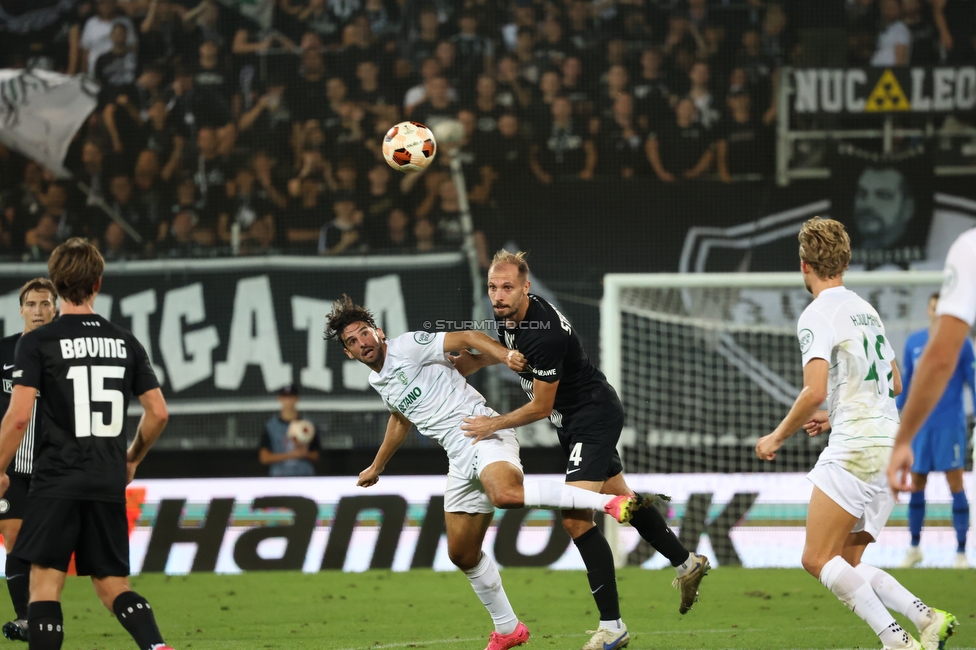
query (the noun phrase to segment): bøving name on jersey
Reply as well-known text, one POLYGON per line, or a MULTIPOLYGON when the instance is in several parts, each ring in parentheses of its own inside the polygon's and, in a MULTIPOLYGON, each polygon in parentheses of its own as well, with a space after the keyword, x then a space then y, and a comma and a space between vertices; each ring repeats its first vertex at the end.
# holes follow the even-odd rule
POLYGON ((72 339, 59 339, 63 359, 105 358, 124 359, 128 357, 124 339, 119 339, 95 337, 81 337, 72 339))

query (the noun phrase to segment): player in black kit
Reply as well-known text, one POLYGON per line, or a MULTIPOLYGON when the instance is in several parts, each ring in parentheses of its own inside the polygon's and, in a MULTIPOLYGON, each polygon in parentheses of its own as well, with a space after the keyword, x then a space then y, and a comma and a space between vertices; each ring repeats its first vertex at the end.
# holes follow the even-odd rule
MULTIPOLYGON (((27 611, 29 596, 29 583, 30 565, 11 554, 19 532, 26 508, 34 456, 41 433, 37 407, 35 402, 23 441, 17 451, 12 466, 8 467, 10 485, 0 502, 0 533, 3 537, 6 554, 5 573, 7 586, 16 616, 16 620, 5 623, 2 628, 3 635, 10 640, 27 641, 27 611)), ((52 321, 56 312, 57 295, 53 284, 45 278, 36 278, 24 284, 19 293, 20 311, 25 323, 24 334, 52 321)), ((13 386, 13 375, 15 363, 15 349, 22 333, 0 339, 0 359, 3 390, 0 394, 0 410, 5 413, 9 404, 13 386)))
MULTIPOLYGON (((168 418, 166 405, 146 352, 133 335, 94 313, 93 304, 102 284, 104 261, 96 248, 85 239, 73 238, 57 247, 48 261, 49 275, 62 302, 60 318, 23 335, 17 346, 10 405, 0 425, 0 471, 6 471, 23 439, 37 394, 43 417, 43 434, 35 459, 28 504, 14 556, 31 564, 28 622, 30 650, 57 650, 61 647, 64 635, 60 596, 71 556, 74 552, 78 575, 90 575, 96 594, 143 650, 167 650, 148 602, 129 588, 129 549, 124 487, 133 479, 137 467, 164 428, 168 418), (145 411, 131 445, 126 449, 126 412, 132 396, 137 396, 145 411)), ((0 495, 9 488, 10 478, 0 473, 0 495)))
MULTIPOLYGON (((480 416, 467 419, 462 428, 477 441, 500 429, 522 426, 546 417, 556 426, 561 446, 567 457, 566 483, 605 494, 634 494, 624 480, 621 459, 615 449, 625 420, 622 405, 603 373, 591 364, 571 323, 547 301, 530 293, 529 270, 523 254, 498 251, 488 272, 488 292, 493 305, 500 341, 509 348, 519 350, 527 358, 527 368, 518 374, 531 402, 510 413, 494 417, 480 416)), ((627 645, 630 636, 620 617, 612 551, 599 529, 593 524, 593 511, 563 511, 563 525, 574 541, 587 568, 591 591, 601 615, 600 627, 583 650, 613 650, 627 645)), ((645 540, 670 560, 678 573, 673 585, 681 591, 680 613, 685 614, 695 602, 700 581, 710 566, 707 558, 684 548, 655 507, 637 509, 630 522, 645 540)), ((489 363, 484 355, 464 355, 456 363, 463 375, 489 363)))

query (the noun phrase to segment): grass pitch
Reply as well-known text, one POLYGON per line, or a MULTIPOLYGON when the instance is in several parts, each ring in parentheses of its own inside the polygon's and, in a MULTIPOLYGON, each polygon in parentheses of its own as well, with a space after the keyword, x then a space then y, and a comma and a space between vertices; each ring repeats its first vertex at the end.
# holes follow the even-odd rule
MULTIPOLYGON (((378 648, 414 648, 483 650, 492 627, 489 617, 461 573, 424 571, 401 573, 255 573, 233 576, 205 574, 174 577, 147 575, 133 577, 132 586, 151 601, 166 641, 177 649, 311 649, 362 650, 378 648)), ((713 569, 702 583, 700 602, 685 616, 678 615, 678 593, 670 588, 673 571, 628 569, 617 572, 622 612, 633 637, 629 649, 756 649, 881 648, 869 628, 814 579, 801 570, 713 569)), ((578 650, 587 639, 586 630, 595 628, 599 619, 583 572, 512 568, 501 573, 514 609, 532 632, 528 648, 578 650)), ((914 569, 890 572, 927 604, 954 612, 961 623, 946 649, 976 649, 976 571, 914 569)), ((104 650, 132 650, 136 645, 94 596, 88 579, 70 578, 63 594, 66 634, 64 647, 104 650)), ((914 635, 917 630, 899 617, 900 622, 914 635)))

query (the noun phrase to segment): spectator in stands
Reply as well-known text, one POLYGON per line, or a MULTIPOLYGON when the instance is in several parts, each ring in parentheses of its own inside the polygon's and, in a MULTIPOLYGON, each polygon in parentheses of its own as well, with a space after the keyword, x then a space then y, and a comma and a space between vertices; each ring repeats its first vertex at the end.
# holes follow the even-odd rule
POLYGON ((721 136, 716 146, 717 164, 720 179, 726 183, 733 182, 734 176, 744 174, 764 174, 771 171, 769 162, 773 156, 772 142, 769 131, 752 116, 750 95, 743 90, 730 95, 727 99, 728 117, 721 127, 721 136))
POLYGON ((430 79, 427 83, 426 99, 419 104, 409 113, 410 119, 424 124, 434 129, 439 122, 450 119, 454 119, 457 113, 457 104, 449 98, 451 87, 446 77, 438 76, 430 79))
POLYGON ((881 0, 879 5, 882 22, 881 32, 878 34, 876 48, 870 62, 872 66, 880 67, 903 66, 908 65, 910 59, 911 41, 911 33, 907 26, 901 21, 901 5, 899 0, 881 0))
POLYGON ((514 53, 516 58, 519 78, 533 84, 537 84, 545 67, 544 62, 537 57, 535 52, 536 30, 534 26, 524 26, 519 28, 514 53))
POLYGON ((534 133, 542 133, 548 131, 552 120, 552 105, 557 98, 563 97, 560 73, 555 70, 548 70, 542 73, 536 95, 528 112, 531 128, 534 133))
POLYGON ((231 107, 234 103, 234 96, 235 92, 231 73, 226 61, 220 55, 219 47, 214 39, 208 38, 201 43, 198 49, 198 55, 196 64, 193 70, 193 86, 197 92, 206 93, 219 99, 224 106, 231 107))
POLYGON ((318 245, 318 254, 323 255, 335 255, 365 251, 367 242, 363 232, 363 225, 364 217, 363 213, 357 206, 354 195, 349 192, 342 191, 335 194, 333 198, 333 211, 335 218, 321 228, 318 245))
MULTIPOLYGON (((107 202, 110 209, 137 232, 143 238, 143 246, 139 246, 134 240, 124 242, 125 252, 135 254, 140 253, 153 242, 157 234, 156 229, 142 210, 142 206, 134 199, 133 183, 131 178, 127 173, 120 171, 112 175, 110 182, 110 195, 107 202)), ((101 224, 101 228, 95 226, 91 229, 100 234, 108 223, 103 218, 98 220, 101 224)))
POLYGON ((367 174, 368 188, 365 194, 364 207, 364 227, 371 249, 379 242, 383 240, 388 229, 388 215, 402 203, 397 184, 393 182, 392 176, 393 172, 385 162, 376 162, 369 170, 367 174))
POLYGON ((100 106, 104 106, 113 101, 121 94, 134 94, 135 90, 134 86, 138 72, 138 60, 136 52, 127 43, 127 26, 121 22, 114 22, 110 32, 111 47, 98 56, 94 66, 94 76, 101 86, 99 97, 100 106))
POLYGON ((786 5, 790 13, 790 22, 797 26, 799 41, 794 59, 795 65, 803 67, 844 67, 847 63, 847 18, 845 8, 846 0, 818 0, 814 3, 807 0, 790 0, 786 5))
POLYGON ((517 49, 518 36, 519 30, 525 26, 534 30, 536 25, 536 10, 531 0, 517 0, 512 3, 511 14, 512 20, 501 28, 501 34, 504 45, 509 51, 513 52, 517 49))
POLYGON ((194 211, 184 209, 177 212, 170 222, 166 235, 160 245, 161 250, 172 257, 190 257, 198 255, 203 251, 205 246, 212 244, 212 238, 209 229, 201 226, 198 215, 194 211))
MULTIPOLYGON (((111 141, 113 151, 117 154, 127 153, 123 165, 128 167, 131 162, 131 157, 140 149, 145 147, 144 124, 147 120, 152 102, 160 99, 161 85, 164 71, 155 65, 146 65, 133 84, 123 88, 108 101, 102 113, 105 127, 111 141), (134 145, 135 141, 141 144, 134 145)), ((166 113, 164 101, 164 118, 166 113)))
POLYGON ((319 239, 321 229, 326 220, 327 208, 322 199, 322 178, 313 174, 309 174, 301 177, 298 184, 298 190, 287 211, 287 215, 281 227, 284 232, 281 239, 287 242, 289 249, 294 253, 314 253, 319 239))
POLYGON ((134 201, 138 207, 139 212, 147 218, 149 232, 147 239, 147 254, 151 254, 155 243, 160 237, 160 227, 166 220, 166 189, 159 175, 159 163, 155 152, 147 149, 140 152, 136 159, 133 174, 133 181, 134 201))
POLYGON ((776 65, 763 53, 760 34, 758 30, 750 28, 744 31, 741 40, 741 50, 735 61, 736 67, 741 68, 745 73, 752 105, 758 110, 765 111, 763 122, 770 123, 776 112, 776 99, 774 88, 776 65))
POLYGON ((91 234, 75 213, 70 210, 68 202, 68 193, 63 185, 57 181, 49 184, 42 200, 43 206, 43 211, 36 220, 34 227, 25 233, 25 246, 35 259, 45 259, 57 245, 73 236, 85 236, 91 234))
POLYGON ((255 98, 245 110, 237 122, 238 143, 250 151, 265 148, 274 151, 276 156, 286 157, 288 152, 287 142, 292 133, 292 112, 286 101, 286 86, 280 82, 265 89, 257 83, 253 88, 255 98))
MULTIPOLYGON (((82 168, 76 175, 76 179, 87 187, 82 196, 82 201, 89 205, 100 199, 104 199, 107 192, 107 171, 105 163, 105 151, 103 145, 97 139, 90 137, 83 143, 81 158, 82 168)), ((80 198, 76 195, 74 203, 80 198)))
POLYGON ((643 161, 643 137, 638 130, 632 97, 629 93, 624 92, 617 94, 609 115, 593 119, 591 125, 591 135, 597 144, 598 173, 623 178, 631 178, 643 161))
MULTIPOLYGON (((933 66, 939 63, 940 56, 939 51, 939 33, 934 22, 931 4, 922 0, 902 0, 902 21, 911 33, 910 64, 914 66, 933 66)), ((974 22, 976 22, 976 11, 974 11, 974 22)))
POLYGON ((413 231, 416 252, 420 253, 436 251, 437 245, 435 238, 436 234, 436 229, 430 220, 425 218, 418 219, 414 226, 413 231))
POLYGON ((274 243, 275 233, 274 206, 269 202, 258 195, 258 189, 252 166, 243 162, 238 167, 232 181, 227 184, 227 198, 218 217, 216 232, 218 241, 225 245, 232 244, 232 229, 236 226, 239 230, 239 240, 243 250, 250 252, 266 251, 274 243))
MULTIPOLYGON (((512 112, 506 112, 501 115, 498 121, 498 135, 488 140, 487 147, 492 160, 492 167, 498 175, 497 184, 502 188, 512 188, 517 190, 530 176, 529 160, 530 156, 530 145, 521 132, 519 120, 516 114, 512 112)), ((509 192, 500 192, 503 196, 509 192)))
POLYGON ((601 82, 601 91, 595 103, 596 118, 612 117, 616 97, 622 93, 628 92, 629 76, 627 69, 624 65, 616 64, 610 66, 601 82))
POLYGON ((80 69, 86 70, 89 75, 95 76, 96 70, 96 62, 101 55, 112 49, 113 45, 111 31, 117 22, 126 28, 125 45, 134 49, 138 44, 137 32, 130 19, 120 11, 116 0, 96 0, 95 4, 96 12, 85 23, 80 42, 82 57, 80 69))
POLYGON ((118 261, 137 257, 139 253, 139 246, 126 232, 119 224, 113 221, 109 221, 101 238, 100 250, 106 261, 118 261))
POLYGON ((477 79, 475 100, 470 108, 475 113, 478 132, 484 135, 491 135, 496 133, 498 119, 504 109, 497 101, 497 84, 491 75, 481 75, 477 79))
POLYGON ((567 98, 559 97, 552 103, 552 121, 549 129, 538 134, 530 152, 530 166, 536 179, 543 184, 550 184, 553 180, 566 179, 574 179, 587 180, 592 179, 597 163, 597 154, 595 145, 586 133, 585 126, 576 125, 572 116, 572 108, 567 98))
POLYGON ((661 68, 663 61, 663 56, 659 49, 655 47, 644 48, 640 59, 641 71, 633 86, 633 97, 635 101, 635 112, 638 117, 638 123, 645 129, 657 130, 660 126, 672 113, 671 105, 672 93, 661 68))
POLYGON ((287 435, 291 423, 303 419, 298 410, 299 391, 297 385, 291 384, 279 390, 278 399, 281 406, 279 413, 266 421, 259 447, 259 460, 261 464, 269 466, 269 473, 271 477, 302 476, 315 476, 315 465, 320 459, 320 441, 318 431, 314 433, 311 441, 306 445, 300 444, 287 435))
MULTIPOLYGON (((461 218, 461 210, 456 186, 452 179, 445 177, 440 183, 438 190, 438 200, 437 204, 427 217, 435 229, 434 239, 438 247, 457 250, 464 244, 465 234, 461 218)), ((487 269, 490 262, 488 251, 487 240, 480 225, 481 219, 476 219, 472 236, 478 261, 480 268, 487 269)))
POLYGON ((325 92, 326 67, 322 53, 319 49, 312 48, 303 50, 297 77, 288 84, 285 96, 286 104, 290 107, 293 120, 297 123, 302 123, 307 120, 316 118, 321 114, 321 110, 327 103, 325 92))
POLYGON ((505 56, 500 59, 496 76, 498 84, 498 102, 510 110, 521 110, 526 109, 532 104, 532 95, 531 84, 519 77, 518 62, 515 56, 505 56))
POLYGON ((225 185, 230 179, 227 160, 219 151, 216 133, 212 127, 203 127, 198 130, 197 135, 196 146, 193 151, 193 156, 184 164, 184 168, 192 172, 198 194, 201 198, 202 204, 200 215, 202 220, 209 224, 215 223, 220 204, 225 194, 225 185))
POLYGON ((675 121, 667 128, 650 134, 645 146, 648 160, 655 174, 660 181, 672 183, 679 179, 697 179, 710 168, 714 155, 707 131, 697 119, 697 110, 693 102, 687 98, 679 101, 675 108, 675 121))
POLYGON ((462 12, 459 18, 459 32, 450 38, 455 50, 456 75, 460 78, 460 90, 462 97, 471 98, 474 90, 474 82, 483 72, 494 68, 494 44, 492 40, 481 36, 478 32, 478 18, 471 10, 462 12))
POLYGON ((535 44, 537 56, 551 66, 559 68, 566 57, 576 53, 576 49, 573 45, 564 35, 562 23, 554 16, 550 15, 541 25, 541 39, 535 44))
POLYGON ((319 36, 324 44, 332 45, 339 42, 341 29, 340 23, 332 12, 327 6, 326 0, 309 0, 305 7, 294 0, 280 0, 280 6, 283 11, 296 17, 299 24, 297 29, 309 31, 319 36))
POLYGON ((699 61, 693 65, 689 74, 690 87, 686 97, 693 102, 697 110, 697 120, 707 129, 713 129, 721 119, 721 113, 718 108, 718 103, 712 92, 710 84, 711 80, 710 71, 707 62, 699 61))
POLYGON ((452 87, 457 88, 459 81, 459 77, 456 65, 456 49, 453 43, 448 40, 442 40, 435 50, 434 57, 440 65, 442 70, 441 75, 446 77, 452 87))
POLYGON ((427 59, 433 58, 437 45, 442 37, 441 28, 436 9, 426 4, 417 17, 417 23, 419 30, 413 37, 406 40, 401 49, 403 55, 413 66, 415 70, 420 70, 427 59))
POLYGON ((371 250, 389 253, 404 253, 410 251, 415 245, 413 239, 410 220, 405 210, 396 208, 388 214, 385 222, 386 228, 380 237, 370 241, 371 250))
POLYGON ((560 70, 562 92, 570 101, 574 107, 574 113, 582 117, 589 117, 593 110, 592 101, 594 94, 584 83, 583 74, 583 66, 581 60, 575 56, 568 56, 563 60, 560 70))
POLYGON ((143 135, 146 149, 154 153, 157 160, 163 164, 158 174, 163 182, 170 182, 175 178, 181 169, 185 139, 168 119, 168 115, 165 102, 160 96, 150 103, 148 111, 148 119, 143 125, 143 135))
MULTIPOLYGON (((336 59, 336 70, 343 79, 351 84, 354 79, 355 71, 359 63, 368 60, 379 61, 384 51, 383 47, 376 39, 371 30, 370 20, 364 15, 356 14, 350 20, 343 30, 343 46, 336 59)), ((391 40, 390 45, 394 45, 391 40)))
POLYGON ((792 49, 790 36, 787 31, 788 23, 786 14, 778 4, 770 4, 766 8, 761 27, 761 40, 763 53, 772 60, 777 68, 785 64, 792 49))
POLYGON ((581 0, 571 0, 567 11, 568 23, 566 31, 567 40, 571 42, 578 56, 582 56, 594 47, 599 39, 593 21, 592 4, 581 0))
POLYGON ((287 180, 283 175, 277 159, 263 150, 259 149, 252 154, 251 162, 258 185, 257 194, 263 199, 272 203, 277 211, 285 211, 288 205, 287 188, 287 180))
POLYGON ((949 65, 970 65, 976 62, 976 21, 973 16, 974 12, 971 0, 932 0, 933 16, 940 35, 940 42, 946 53, 945 63, 949 65))
POLYGON ((208 91, 195 88, 194 83, 195 79, 193 73, 188 69, 180 69, 176 74, 176 78, 168 91, 164 95, 167 100, 167 106, 173 122, 181 126, 184 138, 191 143, 196 142, 202 129, 212 129, 216 150, 224 156, 233 149, 236 136, 236 128, 232 120, 230 107, 223 97, 208 91))
POLYGON ((375 119, 390 123, 394 123, 399 120, 399 99, 392 90, 391 86, 379 83, 380 69, 376 62, 369 60, 360 63, 356 69, 356 83, 350 97, 372 115, 375 119))

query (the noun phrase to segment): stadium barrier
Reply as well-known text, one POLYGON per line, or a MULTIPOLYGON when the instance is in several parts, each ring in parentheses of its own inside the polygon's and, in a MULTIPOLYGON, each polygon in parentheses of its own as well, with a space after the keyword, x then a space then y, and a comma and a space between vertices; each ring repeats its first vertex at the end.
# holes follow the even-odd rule
MULTIPOLYGON (((416 568, 454 570, 447 557, 443 512, 444 476, 384 476, 373 489, 357 488, 354 477, 170 480, 136 480, 129 490, 145 492, 129 503, 139 511, 129 539, 132 573, 161 572, 172 574, 195 572, 235 573, 268 570, 301 570, 310 574, 324 570, 362 571, 371 568, 401 571, 416 568)), ((803 526, 812 486, 802 473, 768 473, 764 474, 634 474, 627 479, 636 490, 649 493, 667 492, 673 500, 666 504, 669 521, 685 545, 710 555, 718 566, 740 564, 746 567, 799 567, 804 535, 803 526)), ((558 520, 548 511, 519 509, 499 512, 486 538, 485 549, 503 567, 548 567, 554 569, 584 569, 581 560, 558 520)), ((949 512, 951 500, 944 482, 932 481, 929 487, 929 525, 923 534, 926 566, 951 566, 955 547, 949 512)), ((881 567, 897 566, 909 542, 905 505, 900 504, 877 544, 870 546, 864 560, 881 567)), ((629 564, 653 568, 669 567, 669 563, 644 545, 630 526, 622 528, 619 541, 629 552, 629 564)), ((976 549, 970 549, 970 562, 976 561, 976 549)), ((561 476, 534 476, 561 481, 561 476)))

